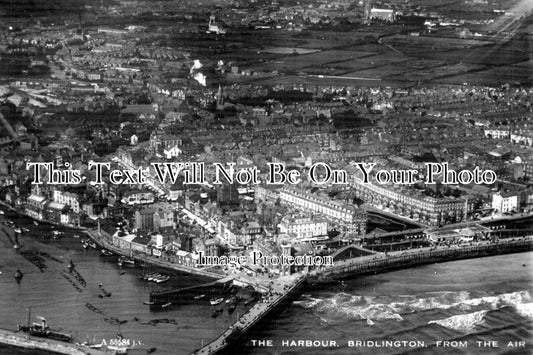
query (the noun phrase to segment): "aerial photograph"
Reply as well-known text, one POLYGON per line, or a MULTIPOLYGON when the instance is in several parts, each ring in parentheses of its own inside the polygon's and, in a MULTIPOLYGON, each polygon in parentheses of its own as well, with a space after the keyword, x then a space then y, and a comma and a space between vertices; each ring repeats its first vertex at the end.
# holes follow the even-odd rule
POLYGON ((533 0, 0 0, 0 355, 137 355, 280 354, 393 355, 533 355, 533 0))

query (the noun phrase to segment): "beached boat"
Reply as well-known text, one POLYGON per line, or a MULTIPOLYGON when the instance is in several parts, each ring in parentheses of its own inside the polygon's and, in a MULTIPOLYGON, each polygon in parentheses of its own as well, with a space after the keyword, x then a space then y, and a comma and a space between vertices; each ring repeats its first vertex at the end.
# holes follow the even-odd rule
POLYGON ((210 304, 213 305, 217 305, 223 302, 224 300, 224 298, 214 298, 210 300, 210 304))

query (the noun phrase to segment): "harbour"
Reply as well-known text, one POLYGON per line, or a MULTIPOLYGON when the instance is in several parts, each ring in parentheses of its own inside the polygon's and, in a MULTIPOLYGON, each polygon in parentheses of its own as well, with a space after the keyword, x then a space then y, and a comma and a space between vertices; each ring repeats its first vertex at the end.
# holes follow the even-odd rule
MULTIPOLYGON (((17 324, 27 324, 28 307, 32 307, 32 322, 38 321, 37 316, 45 317, 50 325, 59 331, 71 333, 73 338, 71 344, 88 342, 98 344, 105 340, 107 344, 116 340, 118 330, 130 343, 129 354, 144 354, 152 348, 158 348, 154 353, 172 353, 185 354, 214 338, 234 321, 239 313, 245 312, 244 304, 239 304, 234 313, 225 312, 215 319, 211 318, 212 306, 203 299, 180 305, 176 304, 164 309, 142 304, 149 299, 151 291, 194 286, 211 282, 211 278, 190 274, 153 265, 150 270, 171 276, 166 283, 147 282, 139 278, 143 272, 142 266, 119 268, 117 256, 103 256, 98 249, 83 249, 80 242, 83 237, 75 238, 81 231, 61 228, 65 234, 61 239, 41 239, 39 235, 51 233, 53 227, 45 222, 35 226, 31 219, 7 211, 0 217, 0 221, 8 219, 32 231, 18 236, 23 250, 36 250, 57 258, 60 262, 43 257, 44 266, 43 271, 17 253, 9 239, 15 236, 11 227, 0 225, 0 304, 3 315, 0 319, 0 328, 15 331, 17 324), (75 268, 85 281, 85 288, 67 269, 70 259, 75 264, 75 268), (18 284, 13 276, 18 268, 25 274, 18 284), (66 275, 82 291, 77 291, 62 275, 66 275), (99 298, 102 293, 100 285, 112 296, 99 298), (94 306, 92 311, 87 304, 94 306), (68 313, 73 317, 64 317, 68 313)), ((39 339, 45 343, 49 340, 39 339)))
MULTIPOLYGON (((271 282, 255 282, 240 275, 238 282, 261 289, 258 284, 263 283, 263 296, 258 298, 258 293, 250 293, 248 299, 259 301, 226 308, 227 312, 221 307, 213 309, 208 301, 220 296, 222 300, 229 300, 232 294, 230 288, 236 277, 223 277, 218 274, 206 274, 203 269, 195 275, 181 274, 179 284, 172 280, 162 288, 157 282, 147 282, 145 270, 140 270, 139 265, 148 265, 152 268, 161 268, 161 273, 152 272, 161 275, 187 271, 166 261, 146 256, 133 255, 110 244, 95 230, 87 234, 97 244, 96 248, 84 249, 74 233, 66 230, 64 238, 45 240, 46 244, 40 245, 38 255, 44 255, 45 265, 31 265, 42 274, 47 274, 54 270, 77 287, 76 301, 90 292, 92 297, 85 297, 85 309, 100 319, 93 323, 93 337, 108 326, 107 335, 96 335, 96 339, 112 339, 115 333, 135 333, 138 327, 148 328, 173 327, 186 330, 191 324, 184 326, 174 315, 192 307, 203 310, 206 322, 215 322, 219 334, 213 334, 213 327, 208 328, 211 335, 199 338, 185 353, 211 354, 228 352, 246 341, 257 326, 266 322, 280 309, 301 294, 308 284, 314 285, 335 282, 340 279, 410 267, 465 258, 472 258, 533 250, 531 236, 525 236, 493 242, 478 243, 474 246, 444 246, 386 253, 376 253, 338 262, 332 267, 312 272, 305 276, 297 274, 279 278, 271 282), (123 291, 107 285, 115 286, 123 279, 130 279, 135 289, 141 288, 142 300, 137 296, 133 312, 124 310, 123 303, 131 304, 123 291), (91 280, 89 269, 83 264, 96 261, 107 270, 106 274, 115 274, 110 280, 91 280), (137 267, 129 268, 120 267, 117 260, 135 260, 137 267), (70 249, 69 253, 61 253, 63 257, 55 257, 53 247, 70 249), (99 247, 114 253, 113 258, 99 252, 99 247), (122 312, 110 311, 106 304, 118 307, 122 312), (76 260, 73 272, 68 273, 72 260, 76 260), (163 312, 170 317, 152 317, 163 312), (139 307, 144 307, 144 311, 139 313, 139 307), (122 254, 123 259, 117 257, 122 254)), ((4 242, 9 242, 14 236, 7 226, 2 231, 5 237, 4 242)), ((146 333, 144 328, 135 345, 140 348, 146 333)), ((44 241, 26 238, 26 242, 42 244, 44 241)), ((39 274, 35 271, 30 271, 27 276, 31 278, 39 274)), ((79 327, 75 338, 80 339, 79 327)))

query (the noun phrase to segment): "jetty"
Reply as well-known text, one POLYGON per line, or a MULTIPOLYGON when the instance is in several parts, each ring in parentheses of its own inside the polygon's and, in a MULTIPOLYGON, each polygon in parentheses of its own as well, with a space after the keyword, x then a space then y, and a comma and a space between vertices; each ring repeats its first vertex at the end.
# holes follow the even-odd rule
POLYGON ((227 350, 246 334, 249 330, 259 323, 282 305, 292 299, 301 289, 306 282, 306 277, 302 275, 296 275, 284 276, 281 277, 271 284, 271 296, 265 297, 253 306, 233 323, 230 327, 214 340, 200 349, 195 350, 192 354, 201 355, 215 354, 227 350))

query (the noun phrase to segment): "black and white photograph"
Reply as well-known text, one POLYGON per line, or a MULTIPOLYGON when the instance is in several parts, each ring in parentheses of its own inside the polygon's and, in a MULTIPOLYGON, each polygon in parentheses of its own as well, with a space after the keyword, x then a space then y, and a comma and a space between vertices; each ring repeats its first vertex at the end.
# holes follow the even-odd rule
POLYGON ((0 355, 224 355, 533 355, 533 0, 0 0, 0 355))

